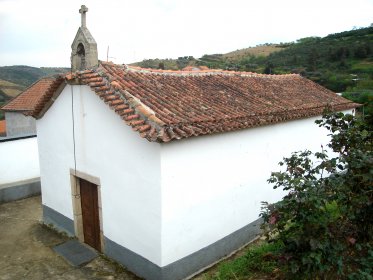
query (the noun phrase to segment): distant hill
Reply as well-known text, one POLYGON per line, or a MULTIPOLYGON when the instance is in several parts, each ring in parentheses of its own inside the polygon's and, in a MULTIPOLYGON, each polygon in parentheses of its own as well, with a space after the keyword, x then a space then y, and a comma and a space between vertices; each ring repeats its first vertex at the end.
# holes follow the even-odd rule
POLYGON ((42 77, 48 76, 56 74, 64 73, 70 70, 68 68, 48 67, 43 67, 39 68, 27 66, 4 66, 0 68, 0 79, 3 80, 8 81, 21 86, 26 87, 30 85, 42 77))
POLYGON ((290 73, 298 73, 321 84, 334 91, 339 92, 345 91, 349 87, 354 87, 356 84, 356 80, 370 80, 373 73, 373 27, 363 28, 329 35, 323 38, 319 37, 311 37, 299 39, 295 42, 277 44, 267 44, 235 51, 224 54, 207 54, 198 59, 191 56, 180 57, 177 59, 148 59, 141 62, 134 63, 134 65, 149 68, 181 69, 189 65, 203 65, 212 68, 217 68, 231 70, 273 74, 290 73), (358 75, 355 80, 354 75, 358 75))
POLYGON ((211 68, 231 69, 241 71, 247 71, 270 74, 293 73, 298 73, 336 92, 342 92, 357 86, 373 89, 373 27, 368 27, 329 35, 323 38, 317 37, 302 38, 294 42, 273 46, 278 51, 272 51, 266 56, 247 53, 243 51, 241 55, 234 57, 234 59, 227 59, 228 54, 219 56, 214 55, 215 60, 210 60, 208 55, 203 56, 198 62, 211 68))
POLYGON ((238 61, 243 58, 249 56, 254 56, 259 57, 257 56, 262 56, 266 57, 272 53, 280 51, 288 45, 278 44, 265 44, 263 45, 258 45, 258 46, 241 49, 231 52, 224 54, 223 53, 223 58, 238 61))
MULTIPOLYGON (((0 107, 11 99, 19 94, 24 88, 25 87, 9 82, 4 80, 0 80, 0 107)), ((0 109, 0 119, 1 121, 4 117, 3 113, 0 109)))
POLYGON ((146 68, 161 69, 170 70, 181 70, 187 66, 202 65, 210 65, 210 68, 218 68, 216 66, 220 66, 222 61, 227 62, 236 62, 243 58, 247 56, 260 56, 265 57, 274 52, 282 50, 286 46, 275 44, 266 44, 257 46, 246 48, 234 51, 224 54, 207 54, 202 57, 197 59, 192 56, 188 56, 180 57, 176 59, 166 58, 168 59, 146 59, 140 62, 133 63, 132 65, 141 67, 146 68))
POLYGON ((13 83, 8 81, 2 80, 0 78, 0 99, 1 101, 1 96, 4 96, 5 98, 5 95, 9 97, 10 98, 17 96, 20 92, 24 90, 25 86, 13 83))

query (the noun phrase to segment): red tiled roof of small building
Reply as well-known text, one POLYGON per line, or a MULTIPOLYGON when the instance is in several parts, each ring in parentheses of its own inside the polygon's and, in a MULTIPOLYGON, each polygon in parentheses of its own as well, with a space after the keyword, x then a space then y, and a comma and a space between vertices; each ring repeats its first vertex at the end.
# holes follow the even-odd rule
MULTIPOLYGON (((130 126, 144 138, 150 141, 165 142, 195 136, 231 131, 309 117, 321 115, 326 107, 335 111, 351 109, 359 105, 341 97, 327 89, 296 74, 280 75, 268 75, 245 72, 237 72, 212 69, 196 71, 181 71, 150 69, 121 65, 105 62, 101 62, 96 69, 75 72, 65 75, 67 83, 88 85, 104 102, 130 126)), ((39 110, 33 110, 32 115, 37 118, 41 116, 41 103, 46 107, 51 105, 52 94, 48 89, 45 97, 39 105, 39 110)))
POLYGON ((61 76, 55 77, 49 77, 43 78, 39 80, 24 91, 1 108, 2 110, 7 111, 16 111, 21 112, 25 115, 37 115, 41 110, 44 106, 46 102, 51 98, 54 92, 58 87, 65 79, 61 76))
POLYGON ((0 120, 0 136, 5 136, 6 134, 6 121, 4 120, 0 120))

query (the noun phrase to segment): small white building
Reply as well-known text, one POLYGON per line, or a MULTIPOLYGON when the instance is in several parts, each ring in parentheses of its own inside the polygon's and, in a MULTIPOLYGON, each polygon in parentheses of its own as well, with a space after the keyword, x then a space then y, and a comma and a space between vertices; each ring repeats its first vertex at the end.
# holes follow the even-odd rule
MULTIPOLYGON (((14 98, 0 108, 5 112, 6 128, 6 137, 20 137, 36 135, 36 125, 35 120, 32 116, 39 112, 40 104, 43 104, 45 98, 48 98, 48 93, 55 91, 54 84, 58 85, 61 83, 56 83, 57 77, 47 77, 39 80, 33 84, 15 98, 14 98)), ((62 81, 60 77, 58 81, 62 81)))
MULTIPOLYGON (((123 264, 135 273, 147 279, 184 279, 251 241, 259 231, 260 222, 258 218, 262 201, 276 202, 283 197, 266 182, 272 172, 278 169, 277 163, 292 151, 306 149, 317 150, 328 141, 326 132, 313 123, 327 107, 338 111, 351 110, 355 104, 298 75, 264 75, 251 73, 216 70, 188 71, 169 71, 145 69, 95 61, 85 57, 88 48, 94 54, 95 41, 85 39, 85 17, 72 46, 73 69, 86 69, 65 75, 63 79, 55 78, 54 91, 46 91, 43 101, 32 114, 36 119, 39 149, 44 222, 79 239, 123 264)), ((86 8, 81 10, 84 17, 86 8)))

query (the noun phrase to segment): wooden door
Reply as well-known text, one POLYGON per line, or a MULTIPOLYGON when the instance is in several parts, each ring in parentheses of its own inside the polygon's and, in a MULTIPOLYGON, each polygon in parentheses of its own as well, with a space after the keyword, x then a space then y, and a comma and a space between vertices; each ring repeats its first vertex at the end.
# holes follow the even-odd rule
POLYGON ((82 214, 83 226, 84 242, 99 251, 101 251, 100 238, 100 227, 99 216, 98 197, 97 186, 83 179, 80 179, 80 186, 81 202, 82 214))

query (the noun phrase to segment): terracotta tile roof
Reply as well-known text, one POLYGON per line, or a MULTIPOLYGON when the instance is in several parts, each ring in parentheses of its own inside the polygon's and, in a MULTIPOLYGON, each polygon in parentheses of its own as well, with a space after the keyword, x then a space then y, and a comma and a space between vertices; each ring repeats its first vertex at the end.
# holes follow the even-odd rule
POLYGON ((50 99, 55 91, 62 82, 64 82, 64 78, 61 76, 57 76, 55 77, 51 77, 43 78, 39 80, 24 91, 1 108, 2 110, 7 111, 17 111, 21 112, 26 115, 37 115, 42 109, 45 105, 46 101, 50 99))
POLYGON ((4 120, 0 120, 0 136, 5 136, 6 134, 6 121, 4 120))
POLYGON ((128 124, 143 137, 150 141, 165 142, 188 137, 229 131, 320 115, 326 107, 336 110, 353 109, 359 105, 354 103, 307 79, 295 74, 283 75, 267 75, 252 73, 227 71, 211 69, 196 71, 180 71, 145 69, 109 63, 101 63, 97 69, 78 72, 66 76, 68 82, 77 82, 81 84, 86 84, 128 124))
MULTIPOLYGON (((188 137, 236 130, 320 115, 326 107, 336 111, 354 108, 359 105, 337 95, 329 90, 296 74, 282 75, 267 75, 245 72, 237 72, 212 69, 196 71, 180 71, 145 69, 137 67, 101 62, 96 69, 75 72, 65 75, 67 83, 88 85, 104 102, 130 126, 144 138, 150 141, 165 142, 188 137)), ((47 95, 39 105, 43 102, 47 108, 53 102, 51 90, 47 90, 47 95)), ((37 110, 31 110, 34 117, 41 117, 37 110)), ((27 92, 35 92, 32 87, 27 92)), ((52 81, 49 86, 55 85, 52 81)))

